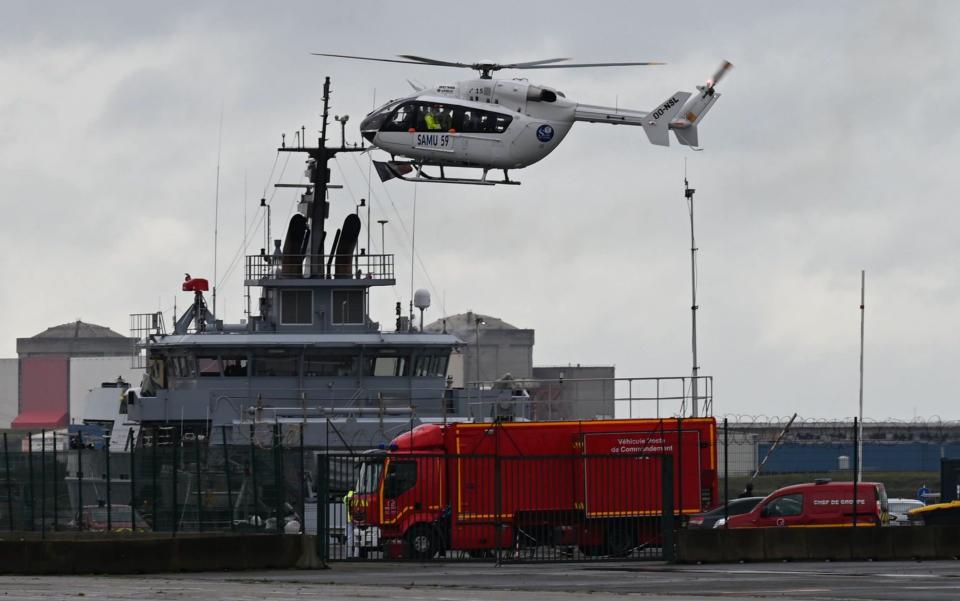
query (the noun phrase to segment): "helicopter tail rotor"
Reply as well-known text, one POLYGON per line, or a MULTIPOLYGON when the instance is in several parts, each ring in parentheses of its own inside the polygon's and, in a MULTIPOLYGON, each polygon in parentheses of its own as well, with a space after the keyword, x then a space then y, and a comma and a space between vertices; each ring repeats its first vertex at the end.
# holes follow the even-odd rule
POLYGON ((715 73, 706 80, 705 84, 697 87, 699 94, 692 96, 678 113, 677 117, 670 122, 670 127, 674 132, 680 144, 696 148, 698 144, 698 137, 697 126, 703 119, 706 114, 721 95, 715 91, 715 87, 725 75, 733 66, 729 61, 723 61, 715 73))

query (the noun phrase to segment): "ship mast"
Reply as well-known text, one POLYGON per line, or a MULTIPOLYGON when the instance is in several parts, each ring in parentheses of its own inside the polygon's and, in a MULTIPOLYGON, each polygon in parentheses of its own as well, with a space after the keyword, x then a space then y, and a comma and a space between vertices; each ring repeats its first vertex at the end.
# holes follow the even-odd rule
POLYGON ((329 214, 329 204, 327 200, 327 192, 330 185, 330 170, 327 163, 340 152, 361 152, 366 149, 362 146, 346 147, 345 143, 339 147, 327 147, 327 129, 329 112, 330 88, 330 77, 325 77, 323 89, 323 107, 321 133, 316 147, 304 147, 305 141, 301 136, 301 146, 289 148, 285 146, 278 149, 279 152, 305 152, 313 161, 308 171, 314 194, 314 199, 310 211, 310 277, 325 277, 325 266, 321 257, 324 255, 325 221, 329 214))

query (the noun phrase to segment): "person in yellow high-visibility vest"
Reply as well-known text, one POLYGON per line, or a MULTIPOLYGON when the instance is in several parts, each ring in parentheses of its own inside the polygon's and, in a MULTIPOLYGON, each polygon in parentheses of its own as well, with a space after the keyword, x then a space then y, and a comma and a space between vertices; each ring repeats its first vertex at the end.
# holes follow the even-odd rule
POLYGON ((346 544, 347 548, 347 557, 351 558, 356 556, 354 545, 354 536, 351 510, 352 498, 354 494, 354 490, 349 490, 346 495, 344 495, 343 500, 345 515, 346 544))
POLYGON ((427 130, 439 130, 441 126, 437 117, 434 113, 432 107, 427 107, 426 112, 424 116, 424 122, 426 126, 427 130))

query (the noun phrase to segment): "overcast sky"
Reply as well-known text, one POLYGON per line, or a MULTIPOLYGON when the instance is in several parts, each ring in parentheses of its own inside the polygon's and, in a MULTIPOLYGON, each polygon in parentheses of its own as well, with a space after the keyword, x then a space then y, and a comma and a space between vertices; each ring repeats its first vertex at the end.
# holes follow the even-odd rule
MULTIPOLYGON (((302 156, 276 156, 281 132, 317 131, 323 75, 333 78, 333 114, 349 113, 348 136, 358 142, 357 124, 373 104, 408 93, 407 79, 433 85, 471 77, 455 69, 341 61, 310 56, 310 51, 386 56, 409 53, 449 60, 521 61, 560 56, 583 61, 663 60, 665 67, 530 72, 532 81, 560 88, 573 100, 648 110, 677 89, 692 90, 726 58, 735 64, 699 134, 704 152, 651 146, 639 128, 578 124, 555 152, 540 163, 514 174, 522 186, 488 188, 371 182, 373 219, 388 219, 386 250, 397 254, 398 286, 374 292, 374 317, 392 330, 392 304, 409 299, 412 211, 416 194, 416 249, 426 271, 417 266, 413 284, 435 293, 427 320, 472 309, 536 331, 536 364, 615 364, 618 376, 684 375, 690 372, 689 221, 682 195, 684 158, 696 193, 701 373, 715 377, 716 414, 840 417, 857 413, 860 269, 867 272, 865 403, 868 417, 959 419, 956 378, 960 347, 957 168, 960 147, 956 119, 959 4, 948 2, 663 3, 601 2, 582 4, 491 2, 481 3, 315 2, 255 3, 8 3, 0 24, 0 233, 8 250, 0 258, 0 356, 15 356, 15 339, 79 318, 127 333, 129 313, 181 308, 191 299, 178 291, 184 272, 213 279, 213 234, 219 122, 223 119, 220 195, 219 312, 235 322, 243 310, 242 267, 227 271, 243 240, 244 220, 258 222, 260 196, 273 198, 275 238, 293 209, 294 192, 273 192, 274 181, 301 182, 302 156)), ((331 230, 367 194, 367 157, 347 154, 333 166, 333 180, 346 186, 333 197, 331 230)), ((248 236, 249 252, 259 252, 264 235, 259 228, 248 236)), ((378 228, 372 252, 380 252, 378 228)))

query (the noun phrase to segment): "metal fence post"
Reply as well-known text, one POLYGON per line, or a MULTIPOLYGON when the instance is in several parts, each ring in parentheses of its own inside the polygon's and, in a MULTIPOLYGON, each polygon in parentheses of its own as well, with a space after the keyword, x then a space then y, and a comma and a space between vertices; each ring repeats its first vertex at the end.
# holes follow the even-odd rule
POLYGON ((179 431, 174 427, 171 434, 171 476, 172 496, 171 500, 172 512, 171 532, 173 537, 176 535, 179 525, 179 520, 177 508, 178 506, 178 488, 177 484, 178 472, 178 449, 180 442, 179 431))
POLYGON ((728 422, 728 418, 724 418, 723 426, 724 444, 723 448, 724 450, 724 528, 727 528, 727 522, 729 518, 729 479, 730 475, 729 470, 729 445, 728 422))
POLYGON ((5 469, 5 480, 7 491, 7 502, 8 524, 11 533, 14 529, 12 492, 11 471, 9 457, 8 439, 6 431, 3 434, 3 442, 5 469))
POLYGON ((674 535, 674 476, 673 457, 668 454, 663 454, 661 461, 662 504, 661 513, 662 517, 661 530, 661 543, 663 560, 669 562, 675 562, 674 535))
POLYGON ((154 531, 161 531, 160 526, 161 522, 159 517, 160 513, 158 506, 158 483, 157 479, 158 465, 158 427, 154 425, 152 438, 151 475, 151 492, 152 496, 151 507, 154 531))
POLYGON ((305 468, 304 449, 304 426, 301 425, 299 433, 299 470, 298 470, 300 481, 300 502, 299 506, 300 512, 301 532, 306 535, 306 510, 305 505, 307 493, 306 488, 305 468))
POLYGON ((329 558, 329 513, 327 507, 329 492, 329 455, 317 455, 317 462, 317 529, 316 540, 317 554, 322 567, 326 567, 326 562, 329 558))
POLYGON ((135 455, 136 441, 132 429, 128 430, 129 451, 129 468, 130 472, 129 476, 130 488, 129 501, 133 530, 137 532, 137 509, 136 496, 137 492, 136 487, 136 472, 135 455))
POLYGON ((111 485, 110 456, 110 446, 111 436, 106 436, 104 439, 105 465, 106 485, 107 524, 107 528, 108 532, 112 531, 112 508, 111 485))
POLYGON ((53 492, 53 530, 54 532, 58 531, 58 472, 57 449, 57 435, 56 431, 53 431, 53 446, 52 450, 53 466, 53 480, 52 484, 53 492))
POLYGON ((227 446, 226 435, 226 425, 222 425, 221 430, 222 446, 224 458, 224 470, 226 482, 227 494, 228 516, 231 531, 235 530, 235 525, 233 512, 232 489, 232 485, 230 473, 229 456, 229 450, 227 446))
POLYGON ((76 518, 78 530, 82 531, 84 526, 83 521, 83 467, 82 454, 84 443, 82 430, 78 430, 77 447, 77 481, 78 485, 77 489, 78 507, 76 518))
POLYGON ((29 530, 35 530, 35 492, 33 468, 32 439, 32 433, 28 433, 27 437, 28 443, 28 488, 30 501, 29 506, 29 511, 30 521, 29 530))
POLYGON ((45 538, 46 522, 46 430, 42 428, 41 433, 41 491, 41 538, 45 538))
POLYGON ((275 528, 277 535, 283 532, 282 516, 283 500, 282 484, 283 480, 282 469, 282 443, 280 435, 280 427, 278 423, 275 423, 273 428, 274 450, 273 456, 274 460, 274 481, 275 497, 274 501, 275 523, 275 528))
POLYGON ((254 440, 255 433, 253 424, 250 425, 250 437, 249 441, 250 455, 250 468, 252 488, 253 498, 253 517, 259 517, 257 512, 259 511, 258 488, 258 484, 256 460, 256 452, 254 440))
POLYGON ((858 483, 859 479, 858 468, 859 461, 858 442, 858 418, 854 416, 853 423, 853 483, 853 496, 852 500, 853 520, 853 527, 856 528, 857 524, 858 511, 857 504, 858 483))
POLYGON ((203 511, 202 502, 201 479, 201 455, 199 437, 194 437, 195 453, 195 462, 196 488, 197 502, 196 500, 197 511, 198 531, 203 531, 203 511))

